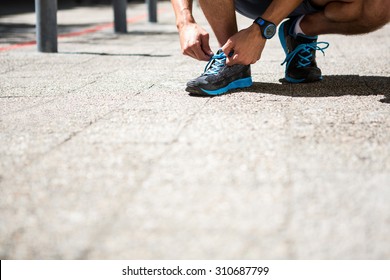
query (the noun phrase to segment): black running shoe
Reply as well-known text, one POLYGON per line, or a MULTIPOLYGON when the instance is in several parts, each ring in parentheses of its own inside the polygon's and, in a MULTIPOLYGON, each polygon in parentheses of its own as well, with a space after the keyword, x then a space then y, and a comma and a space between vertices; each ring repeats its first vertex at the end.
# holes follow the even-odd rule
POLYGON ((292 18, 282 23, 279 29, 279 38, 286 55, 286 57, 282 65, 286 63, 285 78, 289 83, 300 83, 313 82, 322 80, 321 70, 317 67, 316 60, 316 50, 321 51, 324 55, 324 51, 330 44, 326 42, 317 42, 318 36, 309 36, 301 34, 293 35, 293 31, 297 18, 292 18), (323 47, 319 47, 320 43, 323 47))
POLYGON ((194 95, 211 96, 220 95, 234 89, 250 87, 252 84, 250 65, 240 65, 226 66, 226 56, 221 49, 212 57, 206 66, 203 74, 187 83, 186 91, 194 95))

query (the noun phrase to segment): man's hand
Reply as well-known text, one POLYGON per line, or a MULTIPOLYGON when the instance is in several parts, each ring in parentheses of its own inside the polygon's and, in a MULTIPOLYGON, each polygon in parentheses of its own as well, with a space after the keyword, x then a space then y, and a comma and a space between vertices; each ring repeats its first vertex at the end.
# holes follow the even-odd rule
POLYGON ((228 40, 222 48, 223 51, 227 57, 227 65, 231 65, 238 64, 247 65, 256 63, 260 59, 266 40, 262 36, 259 27, 255 24, 253 24, 248 28, 240 31, 228 39, 228 40))
POLYGON ((194 23, 190 23, 182 26, 179 30, 181 48, 183 54, 187 55, 196 59, 201 60, 208 61, 213 54, 213 53, 209 45, 209 34, 202 28, 198 24, 194 23))

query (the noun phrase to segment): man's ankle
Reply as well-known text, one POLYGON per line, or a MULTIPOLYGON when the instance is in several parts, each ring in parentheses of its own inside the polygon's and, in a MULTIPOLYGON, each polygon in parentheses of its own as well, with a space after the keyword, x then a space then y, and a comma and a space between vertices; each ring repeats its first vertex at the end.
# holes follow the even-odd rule
POLYGON ((300 24, 305 15, 303 15, 299 17, 295 22, 294 28, 292 33, 293 37, 295 37, 299 34, 306 35, 302 29, 300 24))

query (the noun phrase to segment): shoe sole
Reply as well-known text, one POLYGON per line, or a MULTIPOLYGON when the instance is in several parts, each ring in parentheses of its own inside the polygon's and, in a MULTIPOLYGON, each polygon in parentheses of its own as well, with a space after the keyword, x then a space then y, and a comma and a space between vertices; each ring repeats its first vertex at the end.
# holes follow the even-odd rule
POLYGON ((186 91, 188 92, 195 95, 210 96, 216 96, 221 95, 228 92, 228 91, 241 88, 246 88, 252 86, 252 78, 250 77, 246 77, 248 78, 244 78, 237 80, 236 80, 230 83, 226 86, 225 87, 214 90, 207 90, 199 87, 193 88, 186 87, 186 91))
POLYGON ((308 78, 310 79, 295 79, 291 77, 286 74, 285 76, 285 80, 289 82, 290 83, 310 83, 315 82, 322 81, 323 77, 322 76, 313 78, 312 79, 308 78))
MULTIPOLYGON (((290 77, 285 71, 285 80, 289 82, 290 83, 308 83, 320 81, 323 79, 322 75, 319 77, 308 79, 297 79, 290 77)), ((282 23, 279 28, 278 35, 279 39, 286 56, 288 55, 288 50, 286 41, 285 36, 284 29, 286 21, 282 23)), ((287 64, 286 66, 286 72, 287 70, 287 64)))

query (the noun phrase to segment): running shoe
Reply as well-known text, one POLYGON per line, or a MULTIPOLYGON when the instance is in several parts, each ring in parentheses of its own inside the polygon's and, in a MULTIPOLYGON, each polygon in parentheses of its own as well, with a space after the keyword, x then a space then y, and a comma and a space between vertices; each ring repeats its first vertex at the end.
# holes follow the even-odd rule
POLYGON ((317 66, 316 59, 316 51, 319 50, 324 54, 324 50, 330 45, 326 42, 317 42, 318 36, 309 36, 302 34, 292 35, 297 18, 292 18, 282 23, 279 29, 279 38, 286 55, 286 57, 282 64, 282 65, 286 64, 285 77, 286 80, 291 83, 306 83, 319 81, 323 79, 321 71, 317 66))
POLYGON ((226 66, 226 56, 222 50, 220 49, 210 60, 206 66, 202 75, 188 82, 187 85, 186 91, 193 95, 210 96, 214 96, 224 94, 231 90, 242 88, 250 87, 252 84, 250 65, 240 65, 226 66))

